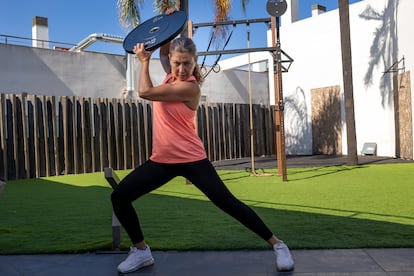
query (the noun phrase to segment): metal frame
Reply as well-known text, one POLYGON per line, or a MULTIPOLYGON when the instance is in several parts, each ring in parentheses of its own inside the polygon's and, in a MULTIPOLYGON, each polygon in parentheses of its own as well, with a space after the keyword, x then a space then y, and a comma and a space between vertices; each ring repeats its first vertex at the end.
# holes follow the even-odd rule
POLYGON ((282 181, 287 181, 286 162, 285 137, 284 130, 284 104, 282 84, 282 73, 287 72, 294 60, 282 50, 280 46, 280 33, 279 29, 280 25, 280 17, 272 17, 268 18, 241 20, 206 23, 189 24, 189 37, 192 37, 198 27, 215 27, 220 26, 244 24, 248 26, 253 23, 267 23, 272 32, 272 47, 240 49, 203 52, 198 52, 198 56, 244 53, 267 51, 271 52, 274 60, 274 71, 275 93, 275 117, 276 139, 277 163, 278 171, 278 175, 282 177, 282 181), (283 66, 282 63, 290 63, 287 67, 283 66), (283 61, 282 60, 282 55, 288 59, 283 61))
MULTIPOLYGON (((198 56, 226 55, 231 54, 239 54, 257 52, 265 52, 267 51, 271 53, 274 59, 275 68, 273 69, 278 70, 276 65, 279 61, 282 63, 282 67, 282 72, 288 72, 289 69, 294 60, 284 51, 280 47, 280 45, 273 47, 266 47, 248 48, 250 49, 245 48, 225 50, 205 51, 198 51, 198 56), (288 66, 283 66, 283 65, 288 63, 288 66), (287 58, 282 60, 282 57, 287 58)), ((190 27, 193 35, 198 28, 205 27, 213 27, 233 25, 247 25, 257 23, 266 23, 270 29, 271 22, 271 18, 260 18, 256 19, 234 20, 219 22, 192 23, 191 23, 190 27)))
POLYGON ((238 25, 243 24, 262 23, 271 23, 271 18, 258 18, 260 19, 255 19, 237 20, 233 20, 218 22, 194 23, 192 24, 193 30, 198 28, 201 27, 214 27, 228 25, 238 25))

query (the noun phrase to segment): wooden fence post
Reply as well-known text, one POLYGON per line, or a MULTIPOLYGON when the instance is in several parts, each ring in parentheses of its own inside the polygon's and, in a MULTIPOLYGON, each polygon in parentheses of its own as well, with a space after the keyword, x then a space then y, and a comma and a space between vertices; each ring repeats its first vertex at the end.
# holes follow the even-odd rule
MULTIPOLYGON (((26 97, 26 101, 32 105, 33 111, 32 117, 33 123, 33 134, 32 132, 33 137, 30 137, 33 139, 34 149, 34 165, 33 169, 34 171, 34 175, 36 178, 40 177, 40 156, 39 158, 40 152, 39 137, 38 133, 39 129, 38 118, 39 114, 38 113, 38 107, 37 96, 33 95, 30 95, 26 97)), ((31 160, 28 158, 26 158, 26 160, 31 160)), ((30 110, 26 110, 27 113, 30 110)))
MULTIPOLYGON (((42 106, 42 117, 43 131, 43 135, 44 139, 43 142, 43 146, 45 154, 45 175, 46 177, 50 176, 50 160, 51 162, 49 147, 50 149, 49 140, 50 142, 49 137, 51 135, 48 122, 48 113, 47 104, 48 102, 46 96, 42 96, 41 98, 42 106)), ((42 130, 38 130, 41 131, 42 131, 42 130)))
POLYGON ((49 130, 49 134, 52 135, 53 139, 53 147, 52 147, 54 159, 55 171, 55 175, 60 175, 61 172, 60 163, 59 147, 58 142, 58 135, 61 134, 58 129, 59 124, 59 120, 57 116, 56 109, 56 97, 52 95, 49 99, 51 103, 51 108, 51 121, 50 126, 51 124, 51 129, 49 130))
MULTIPOLYGON (((21 111, 22 133, 23 149, 22 156, 23 160, 22 161, 24 165, 23 166, 24 171, 25 175, 25 178, 30 178, 30 166, 28 138, 27 128, 28 130, 28 97, 27 93, 22 93, 21 96, 20 102, 22 113, 21 111)), ((17 135, 15 139, 19 139, 17 135)))
POLYGON ((79 171, 79 163, 80 161, 79 150, 78 135, 79 131, 77 123, 78 123, 78 104, 79 102, 78 97, 73 96, 72 99, 72 114, 71 112, 72 118, 72 126, 71 124, 72 132, 72 140, 71 147, 72 145, 74 155, 73 160, 73 173, 78 175, 79 171))
MULTIPOLYGON (((122 169, 131 169, 148 159, 151 153, 152 127, 152 108, 150 102, 135 100, 105 99, 95 99, 69 96, 37 96, 24 94, 19 95, 13 94, 0 94, 0 177, 6 179, 82 173, 101 171, 106 167, 122 169)), ((247 105, 239 104, 225 104, 201 103, 197 112, 197 132, 202 140, 209 158, 213 161, 240 158, 249 156, 247 105)), ((253 109, 253 117, 257 126, 254 135, 257 137, 253 146, 258 154, 272 155, 275 151, 273 115, 272 108, 255 105, 253 109)))
POLYGON ((61 115, 63 123, 63 127, 64 155, 64 173, 65 175, 69 174, 69 145, 68 138, 69 140, 68 128, 69 124, 68 122, 69 118, 68 113, 68 97, 66 96, 61 97, 62 103, 62 113, 61 115))
POLYGON ((6 103, 6 99, 5 94, 0 94, 0 147, 2 155, 1 154, 1 159, 3 171, 3 175, 1 177, 5 180, 9 179, 8 178, 8 162, 7 157, 8 153, 7 140, 6 117, 6 108, 5 110, 6 103))

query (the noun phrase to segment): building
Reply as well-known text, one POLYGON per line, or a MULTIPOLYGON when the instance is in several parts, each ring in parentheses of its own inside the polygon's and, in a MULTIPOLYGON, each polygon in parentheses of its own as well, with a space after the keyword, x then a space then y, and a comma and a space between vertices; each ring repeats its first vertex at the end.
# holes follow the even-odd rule
MULTIPOLYGON (((368 153, 377 155, 413 159, 413 111, 414 98, 411 92, 412 76, 409 72, 414 65, 414 40, 409 29, 412 21, 410 11, 414 10, 414 2, 409 0, 364 0, 350 5, 350 19, 356 130, 358 154, 363 154, 370 144, 374 149, 368 153)), ((286 150, 288 155, 327 154, 346 154, 347 148, 339 19, 338 9, 326 12, 322 6, 315 4, 312 18, 298 20, 298 0, 288 0, 288 11, 281 17, 282 23, 280 30, 281 47, 294 61, 288 72, 283 74, 283 88, 285 107, 286 150)), ((5 44, 0 43, 0 93, 19 93, 23 92, 46 95, 69 95, 95 97, 122 97, 127 91, 127 59, 123 56, 89 52, 72 52, 5 44)), ((246 65, 246 55, 240 56, 220 62, 222 71, 217 74, 211 74, 202 89, 204 100, 210 102, 249 103, 247 71, 235 69, 246 65)), ((251 54, 252 62, 260 64, 258 72, 252 72, 253 104, 274 105, 273 72, 273 59, 269 52, 251 54), (268 72, 263 72, 263 68, 269 68, 268 72)), ((161 66, 153 62, 154 83, 161 83, 163 76, 161 66)), ((48 33, 42 29, 43 35, 48 33)))
MULTIPOLYGON (((413 111, 414 96, 411 92, 412 75, 410 71, 414 64, 414 40, 410 28, 412 20, 410 11, 414 9, 414 2, 407 0, 364 0, 350 5, 349 10, 353 72, 353 89, 358 153, 362 154, 368 144, 375 147, 373 154, 413 159, 413 111)), ((303 20, 298 20, 298 0, 289 0, 287 12, 281 18, 282 22, 280 32, 281 47, 294 61, 287 73, 283 74, 283 87, 285 106, 286 154, 315 154, 319 153, 338 154, 346 154, 347 149, 345 113, 342 70, 339 17, 338 9, 327 12, 319 5, 314 5, 313 16, 303 20)), ((273 60, 268 53, 262 53, 261 57, 256 56, 255 61, 267 61, 269 65, 269 91, 270 103, 274 105, 273 81, 272 74, 273 60)), ((229 69, 246 65, 246 55, 221 62, 222 68, 229 69)))

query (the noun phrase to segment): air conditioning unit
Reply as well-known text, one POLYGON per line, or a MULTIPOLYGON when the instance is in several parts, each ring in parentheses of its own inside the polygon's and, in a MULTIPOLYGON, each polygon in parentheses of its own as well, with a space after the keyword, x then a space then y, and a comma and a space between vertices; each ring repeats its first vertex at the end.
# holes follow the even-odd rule
POLYGON ((377 154, 377 145, 376 143, 368 142, 369 143, 364 143, 363 148, 361 152, 362 155, 369 155, 376 156, 377 154))

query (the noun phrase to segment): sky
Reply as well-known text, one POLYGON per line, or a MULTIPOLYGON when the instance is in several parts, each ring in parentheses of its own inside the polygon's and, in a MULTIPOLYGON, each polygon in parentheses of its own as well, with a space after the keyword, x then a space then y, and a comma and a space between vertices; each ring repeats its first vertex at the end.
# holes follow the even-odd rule
MULTIPOLYGON (((32 20, 35 16, 48 17, 49 41, 76 44, 92 34, 97 33, 103 33, 125 37, 130 30, 123 27, 120 23, 116 0, 40 0, 0 0, 0 43, 5 43, 4 35, 31 38, 32 20)), ((250 24, 249 30, 243 25, 237 25, 226 49, 248 48, 247 33, 250 30, 250 47, 267 47, 266 37, 267 25, 263 23, 250 24)), ((245 14, 242 10, 240 0, 234 0, 232 6, 230 20, 238 20, 264 18, 269 18, 266 8, 267 0, 250 0, 245 14)), ((212 22, 214 18, 214 0, 189 0, 189 19, 196 23, 212 22)), ((299 18, 303 19, 311 16, 311 8, 313 4, 324 5, 328 12, 337 8, 338 0, 299 0, 299 18)), ((90 51, 104 52, 124 55, 124 51, 121 44, 98 42, 86 49, 90 51)), ((210 28, 198 28, 193 38, 197 45, 199 51, 206 51, 210 36, 210 28)), ((156 15, 153 6, 153 1, 145 0, 141 10, 141 17, 143 21, 156 15)), ((205 64, 210 64, 215 61, 216 57, 209 57, 205 64)), ((223 49, 223 45, 216 45, 217 50, 223 49)), ((350 3, 358 2, 362 0, 349 0, 350 3)), ((283 39, 283 25, 281 31, 281 42, 283 39)), ((23 40, 28 46, 32 42, 23 40)), ((69 45, 61 45, 65 47, 72 47, 69 45)), ((9 37, 9 41, 14 40, 9 37)))

